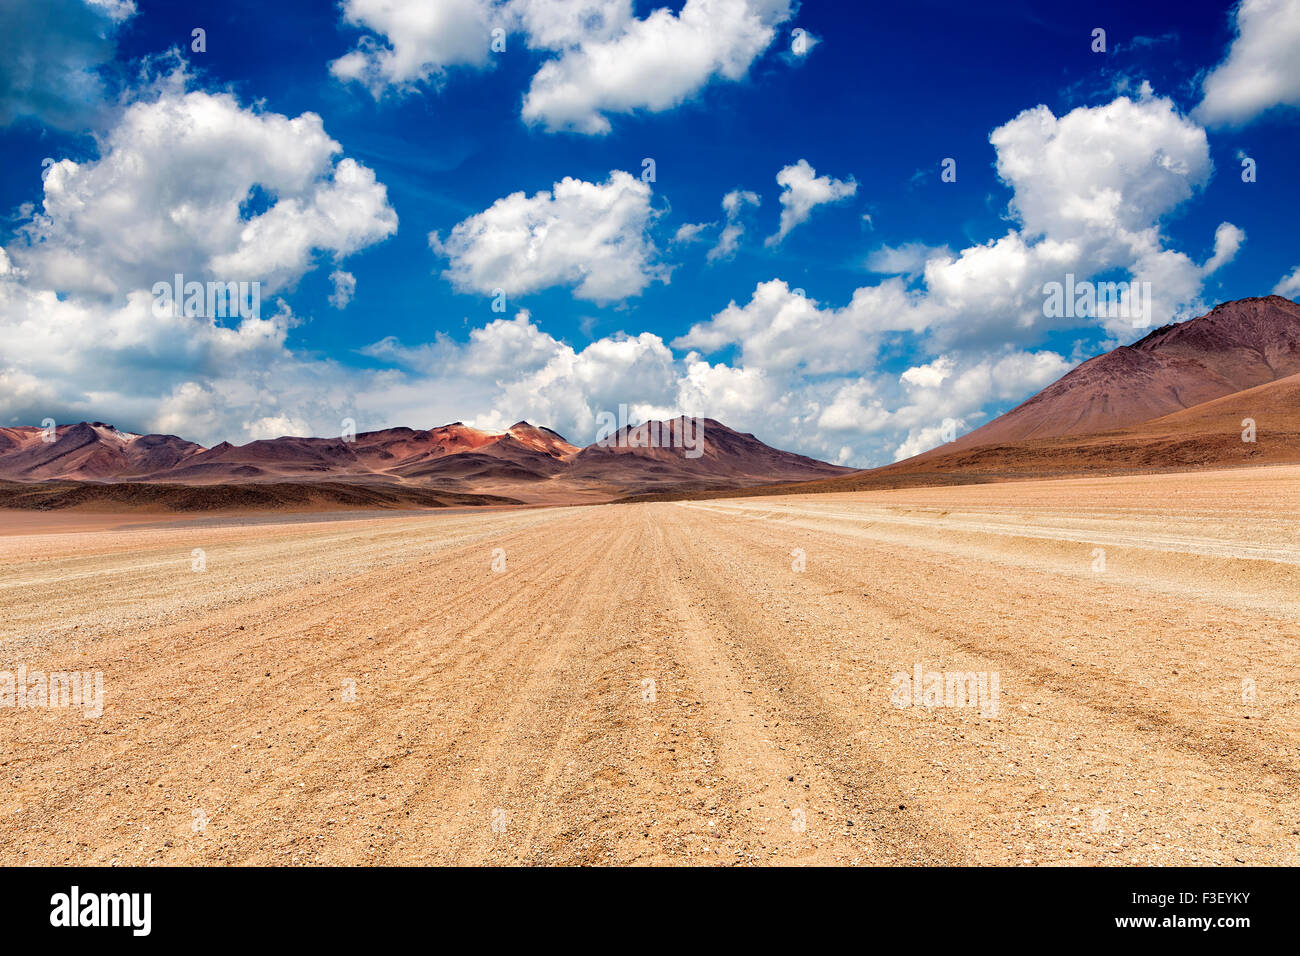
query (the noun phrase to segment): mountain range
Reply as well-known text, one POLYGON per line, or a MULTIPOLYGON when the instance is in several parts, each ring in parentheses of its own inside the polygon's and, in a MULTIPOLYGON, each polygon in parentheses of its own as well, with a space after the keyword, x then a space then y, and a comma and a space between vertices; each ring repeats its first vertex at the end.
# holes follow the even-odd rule
POLYGON ((98 421, 57 427, 51 434, 38 427, 0 428, 0 507, 156 507, 164 511, 225 508, 420 507, 575 503, 823 491, 1300 462, 1300 304, 1276 295, 1223 303, 1199 318, 1158 328, 1140 340, 1088 360, 1012 410, 947 444, 880 469, 852 470, 779 450, 710 418, 702 421, 699 447, 686 440, 686 419, 624 428, 606 441, 579 448, 551 429, 520 421, 501 433, 456 422, 424 430, 402 427, 337 438, 283 437, 236 446, 226 442, 207 448, 172 435, 138 435, 98 421), (661 442, 638 441, 648 426, 661 442))
POLYGON ((104 422, 85 422, 48 431, 35 427, 0 428, 0 502, 11 507, 60 507, 97 502, 136 505, 153 494, 167 508, 258 506, 262 507, 491 505, 601 502, 656 492, 682 494, 841 475, 853 470, 771 448, 752 435, 737 432, 715 420, 673 421, 624 427, 602 442, 579 448, 553 430, 521 421, 502 432, 482 430, 457 422, 424 430, 401 427, 337 438, 280 437, 236 446, 226 442, 207 448, 171 435, 142 435, 121 431, 104 422))

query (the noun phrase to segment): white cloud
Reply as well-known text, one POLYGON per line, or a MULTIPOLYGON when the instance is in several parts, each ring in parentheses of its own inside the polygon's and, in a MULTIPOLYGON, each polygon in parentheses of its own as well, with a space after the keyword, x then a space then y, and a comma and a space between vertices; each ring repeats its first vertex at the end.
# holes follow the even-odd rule
POLYGON ((900 382, 924 388, 938 388, 942 382, 952 374, 954 364, 951 358, 945 356, 941 356, 930 363, 909 368, 900 375, 900 382))
POLYGON ((502 385, 493 409, 475 419, 495 427, 504 427, 519 419, 517 410, 526 407, 533 416, 564 434, 590 436, 595 432, 595 414, 602 410, 616 411, 621 403, 631 404, 633 413, 644 416, 650 409, 665 410, 672 408, 676 397, 676 374, 672 353, 658 336, 646 332, 636 336, 616 336, 599 339, 580 351, 557 341, 551 359, 538 370, 502 385))
POLYGON ((965 419, 952 419, 950 424, 942 422, 926 426, 915 427, 909 430, 906 438, 894 451, 893 458, 895 462, 904 460, 944 444, 946 432, 959 434, 968 429, 965 419))
POLYGON ((1061 377, 1072 365, 1053 351, 1028 352, 1005 349, 995 356, 974 353, 942 356, 929 363, 906 370, 900 376, 866 375, 835 380, 830 401, 822 407, 809 402, 809 419, 815 421, 824 454, 831 455, 836 444, 847 436, 855 443, 859 462, 864 447, 876 448, 875 455, 900 460, 937 446, 944 440, 945 423, 952 423, 952 438, 966 430, 969 423, 983 416, 982 409, 991 402, 1015 401, 1061 377), (820 435, 823 430, 836 435, 820 435))
POLYGON ((80 163, 65 158, 46 167, 42 206, 7 249, 35 286, 80 295, 119 296, 183 272, 187 280, 261 280, 265 292, 291 285, 312 266, 315 252, 328 252, 338 259, 395 233, 398 220, 373 172, 350 158, 336 159, 341 147, 326 134, 319 116, 308 112, 294 119, 244 108, 229 94, 163 91, 154 98, 131 105, 99 144, 100 158, 80 163))
POLYGON ((31 117, 43 124, 66 129, 79 129, 89 124, 103 106, 107 90, 100 71, 114 56, 116 30, 137 11, 132 0, 41 0, 37 2, 0 2, 0 127, 9 125, 20 117, 31 117))
POLYGON ((1072 363, 1052 351, 1007 351, 999 357, 962 358, 959 362, 945 356, 930 365, 909 369, 901 378, 908 390, 907 401, 892 414, 890 425, 908 428, 906 437, 894 451, 893 458, 898 461, 934 448, 944 441, 945 423, 951 426, 950 438, 963 433, 972 419, 982 417, 981 409, 990 403, 1017 401, 1057 380, 1071 368, 1072 363))
POLYGON ((773 41, 776 26, 791 16, 790 0, 687 0, 677 14, 665 7, 652 11, 646 18, 630 20, 616 36, 588 39, 541 66, 524 98, 522 118, 550 130, 571 130, 589 134, 604 134, 610 130, 609 114, 623 114, 641 110, 657 113, 676 107, 716 79, 738 81, 746 75, 752 63, 773 41))
POLYGON ((445 275, 459 290, 493 294, 499 288, 510 297, 553 286, 572 286, 577 297, 601 303, 636 296, 653 281, 668 281, 669 269, 656 263, 657 250, 647 231, 655 217, 649 185, 625 172, 613 170, 605 184, 595 184, 568 177, 555 184, 552 191, 541 191, 530 197, 523 192, 512 193, 455 226, 445 241, 436 233, 429 235, 432 249, 450 260, 445 275))
POLYGON ((997 173, 1014 191, 1012 209, 1022 223, 1027 236, 1045 235, 1058 240, 1081 238, 1100 229, 1110 235, 1138 232, 1184 201, 1207 181, 1212 167, 1204 130, 1179 115, 1170 100, 1151 97, 1136 100, 1120 97, 1102 106, 1076 109, 1058 119, 1045 105, 1027 110, 994 131, 989 139, 997 151, 997 173))
POLYGON ((1246 237, 1245 231, 1228 222, 1223 222, 1216 229, 1213 255, 1204 265, 1202 270, 1205 275, 1211 274, 1234 259, 1246 237))
POLYGON ((340 80, 361 83, 377 99, 390 89, 400 92, 413 90, 417 83, 439 83, 449 67, 462 66, 481 68, 488 65, 491 55, 491 30, 505 23, 500 6, 492 0, 343 0, 341 8, 346 24, 368 31, 355 49, 329 64, 331 72, 340 80))
POLYGON ((243 423, 244 432, 252 440, 267 440, 285 436, 303 436, 311 434, 311 426, 306 420, 283 414, 266 416, 255 421, 243 423))
POLYGON ((832 431, 872 434, 890 427, 893 415, 877 394, 877 386, 873 381, 863 378, 848 381, 838 387, 830 404, 820 410, 816 422, 818 428, 832 431))
POLYGON ((746 229, 742 217, 747 207, 758 207, 761 203, 760 195, 752 191, 736 189, 726 194, 721 202, 724 213, 724 223, 716 245, 709 250, 706 259, 710 262, 729 259, 734 256, 746 229))
POLYGON ((528 310, 519 310, 514 319, 496 319, 484 326, 471 329, 467 343, 458 343, 445 336, 440 336, 432 343, 407 347, 391 336, 363 348, 361 353, 421 374, 436 375, 453 368, 466 375, 491 381, 508 378, 513 373, 531 373, 548 364, 559 346, 558 342, 534 323, 528 310))
POLYGON ((673 244, 688 244, 698 241, 704 231, 712 227, 716 223, 685 223, 676 230, 673 237, 673 244))
POLYGON ((350 303, 355 294, 356 286, 356 279, 352 273, 341 270, 336 270, 329 276, 334 289, 329 297, 329 302, 334 308, 342 310, 350 303))
POLYGON ((896 246, 883 245, 868 255, 865 265, 870 271, 887 275, 916 275, 921 273, 929 260, 941 258, 952 259, 952 251, 946 246, 929 246, 920 242, 909 242, 896 246))
POLYGON ((1242 0, 1235 10, 1236 35, 1223 62, 1209 72, 1202 83, 1203 99, 1195 113, 1198 120, 1209 125, 1243 125, 1275 106, 1300 106, 1300 4, 1300 0, 1242 0))
MULTIPOLYGON (((276 373, 283 370, 285 340, 292 318, 283 308, 270 317, 243 320, 231 328, 200 317, 154 315, 148 290, 132 291, 120 307, 107 308, 74 298, 60 299, 53 291, 32 289, 18 281, 2 281, 0 291, 0 377, 13 386, 0 404, 6 423, 32 423, 48 415, 60 422, 102 417, 109 410, 143 424, 166 420, 171 396, 187 381, 215 381, 237 375, 249 395, 242 408, 222 423, 239 435, 239 416, 250 409, 266 412, 303 396, 292 396, 292 377, 285 377, 282 391, 276 373)), ((186 419, 186 427, 199 428, 202 423, 186 419)))
POLYGON ((1275 294, 1294 299, 1300 298, 1300 266, 1297 266, 1292 272, 1282 278, 1271 291, 1275 294))
POLYGON ((621 34, 633 18, 632 0, 512 0, 508 5, 509 13, 516 27, 524 33, 530 48, 560 51, 580 46, 584 43, 608 42, 621 34))
POLYGON ((408 94, 422 85, 439 87, 452 68, 489 69, 496 55, 510 51, 509 35, 522 35, 528 48, 558 52, 573 50, 585 43, 599 44, 616 38, 632 20, 632 0, 343 0, 340 5, 345 24, 365 32, 354 49, 330 63, 330 72, 341 81, 359 83, 377 100, 389 93, 408 94))
MULTIPOLYGON (((1029 340, 1054 324, 1043 315, 1043 284, 1073 274, 1080 280, 1112 270, 1127 271, 1133 280, 1152 282, 1152 326, 1188 316, 1201 308, 1202 271, 1186 254, 1166 248, 1160 221, 1205 185, 1212 169, 1205 131, 1179 114, 1169 100, 1148 95, 1135 100, 1123 96, 1101 106, 1076 109, 1058 119, 1044 105, 1025 111, 991 133, 1000 177, 1014 190, 1009 209, 1021 225, 996 241, 969 248, 953 258, 929 259, 924 270, 928 304, 936 310, 931 334, 940 342, 1029 340)), ((1096 323, 1117 338, 1134 336, 1132 320, 1099 316, 1096 323)))
POLYGON ((818 177, 812 166, 803 158, 796 163, 783 168, 777 175, 776 180, 782 188, 779 200, 783 208, 778 232, 765 242, 769 247, 779 244, 794 227, 806 221, 816 206, 841 201, 857 194, 857 184, 851 176, 848 180, 838 180, 828 176, 818 177))
POLYGON ((885 333, 920 330, 917 311, 902 282, 893 278, 881 284, 857 290, 849 304, 842 308, 820 308, 817 302, 779 280, 758 283, 749 302, 742 306, 733 301, 709 320, 693 325, 689 331, 673 341, 674 347, 712 353, 736 344, 739 349, 739 364, 784 373, 798 369, 813 375, 844 372, 871 366, 885 333))

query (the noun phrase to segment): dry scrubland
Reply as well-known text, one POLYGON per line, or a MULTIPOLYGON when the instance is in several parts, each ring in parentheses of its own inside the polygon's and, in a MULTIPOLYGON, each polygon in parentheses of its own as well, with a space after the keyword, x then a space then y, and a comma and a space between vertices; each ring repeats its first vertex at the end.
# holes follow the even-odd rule
POLYGON ((0 669, 102 670, 105 712, 97 721, 69 711, 0 709, 0 846, 8 863, 386 863, 952 863, 1211 864, 1300 862, 1300 467, 789 497, 283 523, 194 520, 145 527, 63 515, 0 522, 17 532, 0 537, 0 669), (927 670, 997 671, 1001 713, 891 706, 890 677, 919 663, 927 670), (207 571, 191 571, 191 549, 206 550, 207 571), (492 548, 506 549, 506 571, 492 572, 492 548), (793 549, 806 552, 806 572, 792 571, 793 549), (1094 548, 1105 549, 1106 571, 1094 573, 1094 548), (1255 681, 1257 700, 1243 700, 1244 679, 1255 681), (342 700, 345 681, 355 680, 356 702, 342 700))

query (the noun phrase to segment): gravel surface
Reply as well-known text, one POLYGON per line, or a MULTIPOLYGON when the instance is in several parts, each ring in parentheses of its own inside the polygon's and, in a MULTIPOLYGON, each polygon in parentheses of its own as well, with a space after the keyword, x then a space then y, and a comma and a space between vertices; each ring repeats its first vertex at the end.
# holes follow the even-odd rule
POLYGON ((1300 467, 827 495, 264 524, 172 525, 0 534, 0 670, 103 672, 103 716, 87 717, 78 708, 0 707, 0 842, 8 864, 949 864, 1297 864, 1300 856, 1300 467), (917 670, 997 676, 997 716, 978 706, 897 706, 897 677, 917 670))

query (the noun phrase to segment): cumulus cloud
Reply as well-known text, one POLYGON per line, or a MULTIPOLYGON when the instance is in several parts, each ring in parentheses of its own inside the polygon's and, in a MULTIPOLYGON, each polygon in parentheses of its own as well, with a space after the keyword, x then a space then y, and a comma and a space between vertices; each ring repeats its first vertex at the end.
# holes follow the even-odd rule
POLYGON ((133 0, 42 0, 38 2, 7 2, 0 5, 0 127, 7 126, 20 117, 31 117, 41 124, 66 129, 78 129, 90 124, 102 106, 107 91, 101 71, 114 58, 116 30, 137 12, 133 0))
MULTIPOLYGON (((1023 227, 1000 246, 978 256, 992 271, 979 279, 955 266, 934 269, 936 280, 951 298, 961 296, 963 287, 1001 279, 1007 288, 1031 288, 1027 299, 1013 295, 1007 306, 1027 330, 1042 326, 1042 285, 1071 273, 1082 279, 1111 270, 1127 271, 1132 281, 1150 283, 1152 298, 1148 323, 1155 327, 1202 310, 1202 270, 1185 254, 1167 247, 1161 221, 1206 185, 1212 169, 1205 130, 1179 113, 1170 100, 1154 96, 1145 88, 1137 98, 1121 97, 1101 106, 1077 109, 1057 119, 1043 106, 1025 112, 990 135, 997 152, 997 172, 1014 191, 1011 210, 1023 227), (942 280, 966 279, 956 284, 942 280)), ((1099 314, 1097 323, 1118 340, 1131 338, 1139 328, 1128 319, 1099 314)), ((1223 223, 1216 233, 1216 242, 1227 242, 1235 227, 1223 223)), ((927 267, 927 281, 935 263, 927 267)))
POLYGON ((774 41, 776 26, 791 16, 790 0, 687 0, 678 13, 660 7, 643 19, 629 20, 615 36, 589 38, 542 65, 533 78, 524 99, 522 114, 525 121, 552 130, 570 130, 588 134, 604 134, 610 130, 609 115, 638 111, 661 112, 676 107, 716 79, 738 81, 745 77, 752 63, 774 41))
POLYGON ((807 220, 816 206, 838 202, 856 195, 858 185, 850 176, 848 180, 838 180, 828 176, 818 177, 812 166, 803 158, 796 163, 783 168, 777 175, 776 179, 782 190, 779 198, 782 208, 778 233, 765 240, 768 246, 779 245, 793 228, 807 220))
POLYGON ((259 280, 267 292, 291 285, 312 266, 315 252, 344 257, 397 231, 397 217, 371 170, 349 158, 338 159, 341 147, 326 134, 320 117, 310 112, 295 118, 243 108, 231 94, 165 91, 151 99, 132 104, 99 143, 100 158, 80 163, 65 158, 44 169, 42 208, 20 228, 8 252, 35 286, 78 295, 118 296, 183 273, 187 280, 259 280))
POLYGON ((1068 372, 1073 364, 1055 352, 1006 350, 997 357, 963 357, 959 359, 943 356, 931 363, 907 370, 899 377, 907 392, 906 400, 892 415, 889 424, 895 428, 907 427, 907 435, 894 451, 893 460, 898 461, 934 448, 967 430, 969 423, 983 416, 982 409, 990 403, 1016 402, 1052 383, 1068 372))
POLYGON ((923 321, 903 283, 895 278, 876 286, 859 288, 845 307, 825 307, 780 279, 759 283, 748 303, 740 306, 734 301, 708 320, 695 324, 685 334, 673 340, 674 347, 712 353, 736 345, 739 364, 785 373, 797 370, 814 375, 849 371, 870 365, 886 333, 921 330, 923 321))
POLYGON ((937 447, 949 439, 952 434, 966 430, 967 426, 965 419, 950 419, 944 422, 910 429, 904 441, 894 451, 893 460, 897 462, 910 458, 937 447))
POLYGON ((952 373, 954 364, 951 358, 943 355, 929 363, 909 368, 900 375, 900 382, 924 388, 938 388, 952 373))
POLYGON ((419 0, 343 0, 341 7, 344 20, 350 26, 367 31, 354 49, 330 64, 331 73, 340 80, 360 83, 378 100, 387 90, 410 91, 420 83, 440 83, 449 68, 459 66, 483 68, 490 63, 492 30, 505 23, 500 5, 490 0, 439 0, 430 3, 419 0))
POLYGON ((390 92, 399 95, 412 92, 421 85, 438 87, 453 68, 489 69, 494 55, 509 49, 508 36, 521 34, 528 48, 556 52, 612 41, 632 22, 632 0, 343 0, 340 6, 345 24, 364 32, 354 49, 330 63, 330 72, 341 81, 361 84, 378 100, 390 92))
POLYGON ((1076 109, 1058 119, 1045 105, 1025 111, 993 132, 989 139, 997 151, 997 174, 1015 191, 1011 206, 1028 236, 1046 235, 1058 240, 1076 238, 1098 229, 1110 234, 1138 232, 1187 199, 1208 180, 1211 167, 1206 136, 1202 128, 1180 116, 1170 100, 1151 97, 1136 99, 1121 97, 1104 106, 1076 109))
MULTIPOLYGON (((1132 281, 1151 282, 1150 325, 1160 325, 1200 309, 1203 270, 1185 254, 1168 248, 1161 227, 1162 219, 1206 185, 1212 168, 1204 130, 1179 113, 1170 100, 1145 93, 1137 99, 1121 97, 1100 106, 1078 108, 1058 118, 1044 105, 1025 111, 991 133, 998 174, 1013 192, 1009 210, 1019 225, 1002 237, 961 251, 957 256, 929 258, 923 272, 927 293, 925 307, 935 311, 930 334, 942 344, 1033 339, 1055 323, 1043 314, 1043 286, 1072 274, 1078 281, 1116 269, 1127 273, 1132 281)), ((1137 328, 1130 319, 1098 314, 1095 323, 1117 339, 1132 338, 1137 328)), ((1220 226, 1220 237, 1226 244, 1229 234, 1220 226)))
POLYGON ((735 255, 746 229, 742 217, 746 207, 758 207, 762 200, 756 192, 736 189, 726 194, 723 199, 724 221, 717 243, 708 251, 707 258, 710 262, 729 259, 735 255))
POLYGON ((1300 58, 1295 54, 1300 47, 1300 0, 1241 0, 1234 13, 1237 33, 1224 60, 1206 75, 1202 84, 1203 98, 1195 113, 1198 120, 1212 126, 1245 124, 1275 106, 1300 106, 1300 58))
POLYGON ((181 272, 187 281, 258 281, 268 293, 290 286, 317 262, 318 252, 335 261, 394 232, 397 220, 371 170, 345 157, 310 112, 295 119, 241 106, 231 95, 183 91, 184 77, 172 77, 121 111, 116 124, 98 139, 98 159, 52 162, 43 170, 42 203, 0 255, 0 420, 10 423, 124 416, 127 426, 180 433, 201 441, 253 437, 306 422, 337 429, 339 406, 353 406, 363 378, 327 360, 303 358, 288 347, 288 334, 298 320, 280 299, 243 318, 179 314, 155 307, 152 286, 181 272))
POLYGON ((1297 266, 1292 272, 1282 278, 1272 290, 1272 294, 1285 296, 1293 299, 1300 298, 1300 266, 1297 266))
POLYGON ((444 241, 437 232, 430 234, 430 248, 450 261, 444 274, 458 290, 492 294, 499 289, 512 296, 555 286, 572 287, 575 296, 602 304, 638 295, 651 281, 668 281, 669 270, 656 262, 658 252, 647 231, 657 214, 652 208, 650 185, 624 171, 612 171, 606 182, 597 184, 567 177, 549 190, 529 196, 521 191, 499 199, 487 209, 457 224, 444 241))
MULTIPOLYGON (((107 408, 143 424, 167 421, 176 389, 186 382, 219 381, 238 367, 246 394, 241 410, 266 410, 293 399, 276 386, 275 370, 283 365, 284 343, 292 317, 284 309, 267 318, 248 318, 229 328, 206 318, 153 313, 149 291, 132 291, 120 307, 106 309, 75 298, 62 299, 53 291, 32 289, 17 281, 0 282, 0 377, 7 383, 2 407, 7 423, 32 423, 48 415, 62 421, 101 417, 107 408)), ((202 422, 186 419, 185 426, 201 430, 202 422)), ((215 417, 215 408, 204 412, 215 417)))
POLYGON ((890 460, 900 460, 928 450, 957 436, 982 417, 985 405, 1018 400, 1058 379, 1072 364, 1054 352, 1004 349, 996 355, 969 353, 939 356, 931 362, 909 368, 897 377, 875 374, 841 378, 832 383, 833 394, 814 416, 818 431, 837 433, 822 438, 827 454, 842 438, 849 437, 861 448, 864 437, 880 456, 888 454, 890 460))

